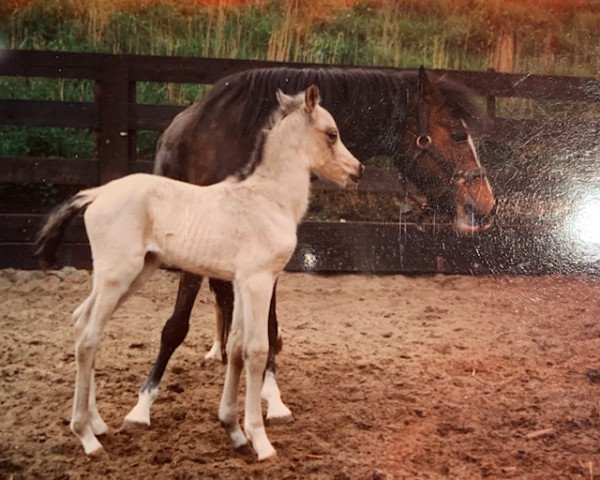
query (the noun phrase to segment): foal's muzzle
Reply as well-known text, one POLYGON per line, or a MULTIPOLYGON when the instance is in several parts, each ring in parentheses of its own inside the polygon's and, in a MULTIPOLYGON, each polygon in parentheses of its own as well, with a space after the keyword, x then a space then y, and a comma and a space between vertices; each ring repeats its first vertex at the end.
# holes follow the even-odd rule
POLYGON ((353 182, 358 183, 359 179, 362 177, 365 170, 365 166, 361 163, 359 167, 359 170, 357 174, 356 175, 352 174, 349 175, 350 178, 353 182))

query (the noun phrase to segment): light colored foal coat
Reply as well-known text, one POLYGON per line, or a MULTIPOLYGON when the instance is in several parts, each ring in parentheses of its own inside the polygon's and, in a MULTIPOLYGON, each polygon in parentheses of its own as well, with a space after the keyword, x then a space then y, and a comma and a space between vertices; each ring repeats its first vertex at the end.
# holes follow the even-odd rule
MULTIPOLYGON (((274 282, 289 260, 296 246, 296 228, 308 207, 310 172, 344 186, 353 185, 364 169, 342 143, 332 116, 319 105, 319 90, 313 86, 300 96, 290 97, 278 92, 280 108, 265 133, 261 161, 245 180, 230 179, 215 185, 201 187, 155 175, 134 174, 93 189, 82 191, 66 203, 70 211, 86 208, 84 217, 93 257, 93 286, 91 294, 75 311, 76 353, 77 370, 71 429, 80 440, 87 454, 99 453, 103 447, 95 436, 108 430, 98 412, 95 399, 94 360, 104 327, 116 308, 157 269, 161 262, 190 272, 233 282, 235 295, 232 329, 227 347, 229 359, 218 417, 236 448, 244 447, 250 440, 260 460, 273 456, 275 451, 267 437, 262 418, 260 393, 268 348, 267 321, 271 293, 274 282), (246 394, 243 432, 238 422, 237 395, 241 370, 246 367, 246 394)), ((40 232, 40 242, 60 224, 67 223, 70 219, 60 218, 60 209, 40 232)))

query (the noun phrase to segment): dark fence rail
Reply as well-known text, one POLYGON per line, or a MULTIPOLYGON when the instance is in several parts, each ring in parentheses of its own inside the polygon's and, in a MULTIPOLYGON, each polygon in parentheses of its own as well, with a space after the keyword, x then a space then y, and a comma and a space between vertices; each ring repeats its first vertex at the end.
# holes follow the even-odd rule
MULTIPOLYGON (((0 125, 90 129, 96 131, 96 156, 89 159, 0 157, 0 182, 96 185, 133 172, 151 171, 152 163, 136 159, 136 131, 141 130, 162 130, 184 106, 136 104, 136 82, 212 83, 223 77, 246 69, 277 66, 320 67, 325 65, 238 60, 11 50, 0 50, 0 76, 39 77, 90 80, 95 82, 95 102, 69 102, 11 99, 0 99, 0 125)), ((434 272, 441 271, 464 272, 527 271, 535 273, 551 270, 541 250, 537 256, 533 231, 521 229, 516 236, 509 226, 503 234, 486 234, 475 237, 457 237, 447 228, 436 226, 418 228, 411 224, 333 223, 308 223, 301 225, 298 249, 288 268, 294 270, 394 272, 434 272), (482 261, 484 251, 489 253, 487 262, 482 261)), ((599 127, 577 119, 570 119, 567 125, 544 119, 496 118, 496 97, 515 97, 540 100, 593 103, 600 102, 600 80, 592 78, 436 70, 437 74, 447 74, 469 86, 486 98, 488 112, 494 121, 483 135, 489 140, 505 143, 540 139, 562 133, 567 128, 596 135, 599 127)), ((40 223, 40 216, 10 214, 0 216, 0 267, 33 268, 37 265, 30 255, 33 229, 40 223)), ((401 192, 397 170, 370 168, 358 190, 369 192, 401 192)), ((68 238, 60 261, 62 265, 89 266, 89 250, 81 226, 68 238)))

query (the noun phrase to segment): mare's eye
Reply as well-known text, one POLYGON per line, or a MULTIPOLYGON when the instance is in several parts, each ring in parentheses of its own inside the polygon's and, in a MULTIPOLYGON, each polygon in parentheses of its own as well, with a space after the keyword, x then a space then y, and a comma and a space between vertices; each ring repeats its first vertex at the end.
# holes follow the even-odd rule
POLYGON ((451 132, 451 137, 455 142, 460 143, 467 142, 468 140, 468 134, 465 132, 453 132, 452 134, 451 132))
POLYGON ((337 140, 338 136, 338 132, 333 130, 329 130, 331 131, 327 131, 326 133, 329 143, 334 144, 337 140))

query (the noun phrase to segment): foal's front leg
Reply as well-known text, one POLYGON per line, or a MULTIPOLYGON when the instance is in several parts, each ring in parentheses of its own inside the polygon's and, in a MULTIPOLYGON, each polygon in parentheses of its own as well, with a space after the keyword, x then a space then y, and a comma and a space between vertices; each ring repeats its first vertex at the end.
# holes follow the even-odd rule
POLYGON ((246 390, 244 428, 247 437, 251 441, 260 461, 274 456, 276 452, 267 437, 262 416, 261 401, 261 390, 264 370, 266 365, 269 347, 268 332, 268 315, 273 286, 275 280, 271 274, 254 275, 248 279, 239 282, 239 292, 242 298, 244 313, 244 358, 246 370, 246 390))
POLYGON ((224 387, 220 404, 218 417, 222 425, 227 432, 231 440, 233 448, 237 450, 243 449, 248 443, 247 439, 240 427, 238 419, 237 396, 240 377, 243 366, 243 304, 239 289, 235 286, 234 304, 231 328, 227 344, 227 353, 228 359, 224 387))

